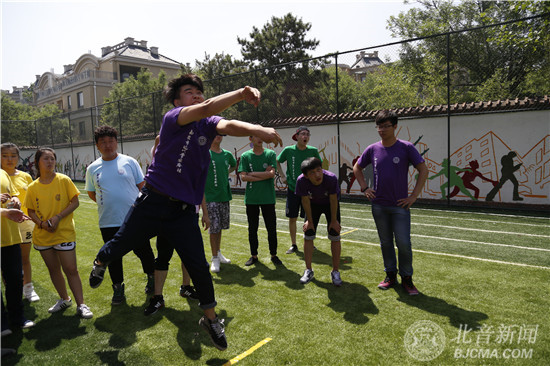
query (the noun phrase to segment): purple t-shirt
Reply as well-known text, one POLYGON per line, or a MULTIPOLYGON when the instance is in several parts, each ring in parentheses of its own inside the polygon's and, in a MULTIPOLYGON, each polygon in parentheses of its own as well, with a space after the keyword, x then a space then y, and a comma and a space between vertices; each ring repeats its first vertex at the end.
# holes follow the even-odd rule
POLYGON ((374 189, 376 198, 372 202, 384 206, 398 206, 397 200, 408 197, 408 179, 409 163, 416 167, 419 164, 425 162, 412 143, 398 139, 391 147, 384 147, 381 142, 374 143, 367 147, 357 162, 360 167, 365 168, 368 164, 373 164, 374 182, 374 187, 369 187, 374 189))
POLYGON ((177 124, 177 119, 182 107, 177 107, 165 113, 160 131, 160 141, 145 179, 151 185, 163 193, 188 203, 196 205, 201 203, 205 188, 205 184, 210 162, 210 155, 209 151, 212 141, 217 134, 216 127, 222 117, 212 116, 181 126, 177 124))
POLYGON ((340 192, 340 188, 338 184, 338 179, 336 175, 327 170, 323 170, 323 179, 320 185, 315 185, 311 183, 311 181, 302 174, 297 177, 295 193, 299 196, 308 196, 312 203, 322 205, 330 204, 329 194, 336 194, 339 196, 340 192))

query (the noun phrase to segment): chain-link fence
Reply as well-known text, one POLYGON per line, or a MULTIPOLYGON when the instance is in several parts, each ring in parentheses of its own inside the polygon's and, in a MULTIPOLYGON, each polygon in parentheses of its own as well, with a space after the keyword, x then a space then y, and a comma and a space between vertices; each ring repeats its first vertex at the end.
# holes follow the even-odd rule
MULTIPOLYGON (((547 38, 538 36, 548 31, 548 13, 538 16, 472 29, 360 49, 275 66, 205 81, 205 96, 210 97, 248 85, 254 86, 262 92, 262 101, 257 109, 243 102, 224 111, 224 117, 268 125, 277 125, 277 121, 299 117, 331 115, 335 123, 345 120, 348 113, 363 112, 382 109, 440 105, 550 95, 550 53, 547 38)), ((11 141, 21 146, 45 146, 60 147, 93 144, 93 131, 96 126, 108 124, 119 129, 120 141, 151 138, 159 132, 163 114, 172 106, 164 100, 160 92, 130 98, 33 121, 2 121, 2 141, 11 141)), ((451 108, 446 108, 449 118, 455 113, 451 108)))

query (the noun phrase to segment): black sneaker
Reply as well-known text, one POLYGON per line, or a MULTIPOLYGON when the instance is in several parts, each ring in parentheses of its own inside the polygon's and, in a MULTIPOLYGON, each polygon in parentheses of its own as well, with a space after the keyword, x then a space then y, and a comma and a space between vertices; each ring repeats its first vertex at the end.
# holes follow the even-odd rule
POLYGON ((271 261, 276 265, 281 265, 283 264, 281 260, 280 260, 276 255, 271 257, 271 261))
POLYGON ((99 287, 103 281, 104 275, 106 269, 106 265, 99 265, 96 260, 94 260, 93 267, 89 277, 89 281, 90 287, 95 288, 99 287))
POLYGON ((227 342, 224 331, 224 321, 222 318, 221 320, 216 316, 215 320, 210 320, 204 315, 199 321, 199 325, 205 329, 208 333, 213 343, 216 348, 223 351, 227 348, 227 342))
POLYGON ((185 286, 182 285, 180 288, 180 296, 181 296, 185 298, 190 298, 196 300, 200 299, 199 298, 198 295, 193 287, 194 286, 189 285, 185 286))
POLYGON ((145 293, 148 294, 154 293, 154 285, 155 287, 154 275, 152 274, 148 274, 147 277, 147 283, 145 287, 145 293))
POLYGON ((286 252, 286 254, 291 254, 296 253, 298 249, 296 244, 293 244, 286 252))
POLYGON ((156 296, 152 296, 150 300, 150 304, 144 309, 144 315, 151 315, 156 313, 156 312, 164 307, 164 300, 162 295, 154 295, 156 296))
POLYGON ((112 285, 113 289, 113 295, 111 304, 114 305, 119 305, 123 303, 126 299, 124 292, 125 284, 123 283, 119 284, 114 284, 112 285))
POLYGON ((250 266, 255 263, 258 262, 258 258, 256 257, 251 256, 249 260, 245 263, 245 266, 250 266))

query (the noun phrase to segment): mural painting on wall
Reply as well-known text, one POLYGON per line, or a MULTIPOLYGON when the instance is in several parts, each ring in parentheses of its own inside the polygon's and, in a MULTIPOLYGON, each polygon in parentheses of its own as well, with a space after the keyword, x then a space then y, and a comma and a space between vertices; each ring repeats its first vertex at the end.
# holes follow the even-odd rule
POLYGON ((498 201, 506 201, 510 195, 512 201, 523 201, 524 197, 537 198, 548 198, 547 194, 537 194, 532 189, 538 185, 542 193, 544 193, 544 187, 548 180, 543 177, 544 168, 549 162, 548 158, 549 152, 545 145, 546 136, 533 146, 522 157, 493 132, 489 132, 481 137, 472 139, 451 154, 451 161, 457 165, 450 165, 445 157, 439 165, 432 160, 426 159, 431 175, 427 181, 440 177, 439 195, 436 191, 432 191, 427 183, 422 196, 426 198, 436 198, 447 199, 446 189, 450 186, 449 198, 458 197, 468 198, 472 200, 480 200, 493 201, 498 194, 498 201), (535 162, 528 166, 524 167, 524 161, 530 161, 535 162), (480 181, 474 183, 475 179, 480 177, 480 181))

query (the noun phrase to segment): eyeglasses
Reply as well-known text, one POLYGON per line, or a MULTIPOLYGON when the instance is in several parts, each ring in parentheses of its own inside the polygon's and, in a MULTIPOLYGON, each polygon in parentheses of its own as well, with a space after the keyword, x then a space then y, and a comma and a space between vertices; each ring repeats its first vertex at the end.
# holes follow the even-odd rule
POLYGON ((394 126, 391 124, 386 124, 382 125, 377 125, 374 127, 378 130, 382 130, 391 128, 394 126))

